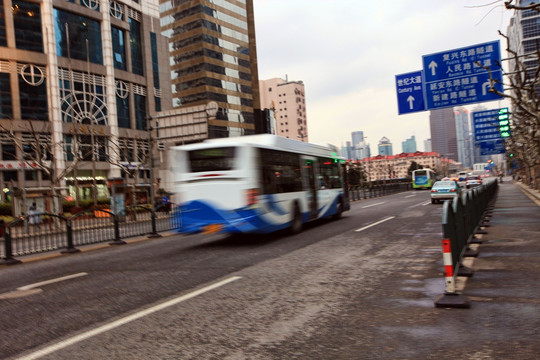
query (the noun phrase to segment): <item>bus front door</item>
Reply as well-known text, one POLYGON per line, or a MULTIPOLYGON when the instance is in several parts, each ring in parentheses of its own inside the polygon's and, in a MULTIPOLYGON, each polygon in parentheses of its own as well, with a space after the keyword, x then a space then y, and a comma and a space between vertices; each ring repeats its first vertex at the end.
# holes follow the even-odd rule
POLYGON ((315 158, 304 158, 304 172, 307 182, 308 187, 307 192, 307 200, 309 205, 310 215, 310 219, 316 219, 318 215, 317 192, 317 187, 315 169, 315 158))

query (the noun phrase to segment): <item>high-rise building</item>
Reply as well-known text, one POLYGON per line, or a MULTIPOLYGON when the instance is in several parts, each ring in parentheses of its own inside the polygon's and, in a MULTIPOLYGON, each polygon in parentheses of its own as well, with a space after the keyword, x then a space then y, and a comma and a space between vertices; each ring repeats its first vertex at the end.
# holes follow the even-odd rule
POLYGON ((474 155, 473 156, 474 142, 470 126, 470 116, 469 112, 465 107, 455 108, 456 134, 458 154, 458 160, 464 168, 472 168, 473 161, 474 155))
POLYGON ((392 144, 388 138, 384 137, 379 141, 378 147, 378 151, 379 155, 386 156, 393 155, 392 144))
POLYGON ((347 141, 345 146, 342 146, 341 149, 341 156, 344 157, 349 160, 354 160, 353 157, 353 147, 351 142, 349 141, 347 141))
POLYGON ((413 153, 417 151, 417 147, 415 137, 414 135, 402 142, 402 152, 405 153, 413 153))
POLYGON ((431 139, 427 139, 425 140, 424 141, 424 151, 427 152, 432 152, 432 150, 431 139))
POLYGON ((259 81, 260 87, 261 108, 266 109, 273 109, 275 117, 275 134, 284 137, 298 140, 308 142, 307 117, 306 113, 305 92, 305 87, 303 81, 288 81, 287 79, 273 78, 274 79, 263 80, 259 81))
POLYGON ((209 1, 203 0, 189 0, 183 1, 167 0, 160 2, 161 22, 162 34, 169 38, 169 46, 171 70, 173 107, 181 107, 203 105, 213 102, 217 103, 217 111, 214 119, 208 120, 208 138, 217 138, 255 134, 261 125, 259 122, 262 117, 260 105, 253 7, 253 0, 238 1, 232 0, 209 1))
POLYGON ((364 158, 371 157, 370 149, 369 144, 367 144, 365 140, 363 131, 356 131, 351 133, 352 138, 353 154, 353 160, 361 160, 364 158))
POLYGON ((443 109, 431 110, 429 118, 430 120, 431 140, 432 144, 432 151, 437 152, 442 156, 458 162, 458 156, 455 117, 454 111, 451 107, 443 109))
POLYGON ((152 145, 148 137, 149 120, 155 113, 170 108, 171 99, 167 44, 167 39, 160 34, 158 2, 153 0, 128 1, 116 0, 105 2, 81 0, 59 1, 46 0, 38 1, 13 0, 0 2, 0 113, 1 131, 0 188, 19 188, 34 189, 36 198, 43 199, 52 186, 67 187, 84 198, 96 188, 99 196, 106 195, 107 179, 113 177, 138 177, 137 182, 149 182, 149 167, 138 154, 147 154, 152 145), (136 170, 137 175, 121 169, 131 163, 136 170), (35 164, 44 159, 49 161, 41 167, 35 164), (41 159, 35 158, 41 150, 43 155, 41 159))
MULTIPOLYGON (((507 33, 509 37, 509 45, 511 50, 515 52, 525 67, 531 71, 538 67, 538 59, 535 54, 539 50, 540 32, 540 12, 534 9, 522 10, 515 11, 514 16, 511 18, 507 33), (528 58, 527 55, 533 55, 528 58)), ((517 5, 522 7, 530 5, 538 2, 538 0, 517 0, 517 5)), ((509 68, 513 71, 515 64, 514 57, 511 55, 509 68)))

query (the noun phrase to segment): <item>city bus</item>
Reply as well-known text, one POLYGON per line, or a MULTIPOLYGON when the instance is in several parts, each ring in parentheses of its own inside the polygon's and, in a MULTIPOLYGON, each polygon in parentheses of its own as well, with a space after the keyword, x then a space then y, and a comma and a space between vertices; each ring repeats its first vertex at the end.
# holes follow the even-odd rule
POLYGON ((431 169, 417 169, 412 172, 412 185, 413 189, 431 189, 436 180, 436 172, 431 169))
POLYGON ((326 217, 340 218, 342 212, 350 209, 344 158, 337 157, 337 148, 330 145, 317 145, 268 134, 262 134, 230 138, 211 139, 200 143, 172 147, 170 156, 174 198, 180 233, 220 233, 237 234, 254 233, 263 234, 285 229, 298 234, 306 222, 326 217))

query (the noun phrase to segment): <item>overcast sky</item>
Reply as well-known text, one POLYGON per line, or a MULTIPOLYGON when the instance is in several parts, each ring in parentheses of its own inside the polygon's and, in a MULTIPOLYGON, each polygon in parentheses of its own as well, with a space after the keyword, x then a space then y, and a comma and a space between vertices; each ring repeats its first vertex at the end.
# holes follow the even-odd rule
MULTIPOLYGON (((502 0, 489 6, 480 7, 494 0, 371 0, 254 0, 259 76, 262 80, 277 77, 303 81, 305 86, 309 142, 328 143, 340 146, 351 140, 351 131, 363 131, 371 147, 372 155, 376 155, 378 141, 385 135, 393 144, 394 154, 402 151, 401 142, 412 136, 416 136, 418 150, 424 151, 424 140, 430 138, 429 111, 398 116, 395 75, 422 70, 422 56, 443 51, 501 39, 501 50, 505 50, 505 40, 498 35, 498 30, 506 33, 511 11, 504 9, 502 0)), ((480 104, 489 109, 506 105, 495 101, 480 104)))

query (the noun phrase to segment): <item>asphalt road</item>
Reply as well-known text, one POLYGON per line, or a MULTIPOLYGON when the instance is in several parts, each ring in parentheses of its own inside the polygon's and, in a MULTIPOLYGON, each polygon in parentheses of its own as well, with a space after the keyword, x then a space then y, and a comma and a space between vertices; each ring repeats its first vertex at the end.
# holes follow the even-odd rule
POLYGON ((453 357, 457 347, 468 344, 457 332, 466 315, 433 307, 433 299, 444 292, 440 241, 442 205, 430 205, 429 192, 407 192, 358 202, 338 221, 319 221, 293 237, 282 234, 263 237, 230 238, 216 235, 174 236, 13 266, 0 268, 0 358, 19 359, 411 359, 430 358, 447 359, 472 357, 453 357), (412 337, 403 341, 404 333, 412 337))

